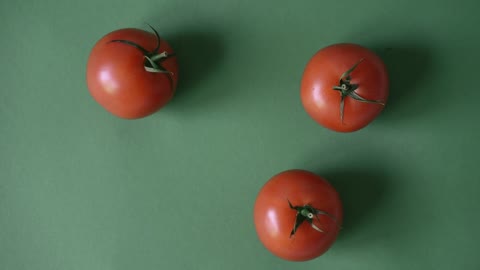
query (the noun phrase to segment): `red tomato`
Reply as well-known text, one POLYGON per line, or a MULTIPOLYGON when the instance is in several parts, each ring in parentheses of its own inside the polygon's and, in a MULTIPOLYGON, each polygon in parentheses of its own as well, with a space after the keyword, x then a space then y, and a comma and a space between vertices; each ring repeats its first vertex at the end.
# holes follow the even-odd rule
POLYGON ((310 172, 302 170, 287 170, 274 176, 263 186, 258 195, 254 207, 254 221, 258 237, 265 247, 273 254, 283 259, 293 261, 304 261, 313 259, 325 253, 335 241, 342 223, 343 213, 341 202, 337 192, 325 179, 310 172))
POLYGON ((138 29, 128 28, 114 31, 101 38, 94 46, 88 59, 86 76, 88 89, 93 98, 110 113, 119 117, 127 119, 133 119, 145 117, 155 112, 168 103, 173 96, 176 88, 178 77, 178 65, 172 49, 168 43, 159 37, 157 32, 152 27, 153 33, 148 32, 138 29))
POLYGON ((355 44, 334 44, 320 50, 310 59, 305 68, 301 83, 301 99, 306 112, 317 122, 325 127, 338 132, 353 132, 365 127, 376 118, 383 109, 389 95, 389 80, 386 67, 381 59, 374 53, 368 49, 355 44))

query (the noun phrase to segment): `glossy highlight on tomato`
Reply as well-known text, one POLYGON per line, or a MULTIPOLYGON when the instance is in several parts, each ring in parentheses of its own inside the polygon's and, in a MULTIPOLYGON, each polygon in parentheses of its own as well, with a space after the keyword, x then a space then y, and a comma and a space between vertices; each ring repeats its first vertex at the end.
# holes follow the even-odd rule
POLYGON ((174 95, 178 79, 178 66, 175 54, 170 45, 158 35, 157 31, 152 26, 153 33, 133 28, 128 28, 116 30, 105 35, 95 44, 91 51, 88 59, 86 77, 88 89, 94 100, 110 113, 120 118, 131 119, 143 118, 156 112, 168 103, 174 95))
POLYGON ((308 115, 321 125, 329 129, 339 132, 352 132, 362 129, 372 122, 380 113, 386 104, 389 93, 389 79, 386 67, 380 57, 370 50, 357 44, 343 43, 328 46, 319 50, 309 61, 305 67, 301 82, 301 101, 308 115))
POLYGON ((257 196, 254 207, 254 222, 258 238, 268 251, 280 258, 291 261, 303 261, 310 260, 322 255, 332 246, 336 239, 342 223, 343 215, 342 205, 339 195, 332 185, 324 178, 306 170, 293 169, 279 173, 271 178, 261 189, 257 196))

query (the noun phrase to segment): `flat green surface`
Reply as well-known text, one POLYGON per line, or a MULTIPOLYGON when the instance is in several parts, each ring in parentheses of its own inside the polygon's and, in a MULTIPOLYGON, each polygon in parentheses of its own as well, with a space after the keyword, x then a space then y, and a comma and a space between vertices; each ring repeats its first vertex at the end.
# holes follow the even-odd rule
POLYGON ((0 2, 1 59, 0 120, 0 270, 217 269, 479 269, 480 229, 479 116, 480 89, 477 85, 480 39, 476 27, 480 25, 478 1, 380 1, 281 1, 159 0, 119 1, 26 0, 0 2), (113 30, 128 27, 147 29, 145 22, 151 23, 178 51, 182 74, 177 96, 165 109, 150 117, 133 121, 122 120, 109 115, 89 96, 85 81, 85 66, 90 49, 101 36, 113 30), (258 190, 274 174, 290 168, 308 169, 327 177, 339 190, 345 206, 345 224, 339 240, 323 257, 304 263, 285 262, 268 253, 257 240, 252 219, 252 208, 258 190), (380 51, 393 48, 384 58, 392 77, 391 97, 385 110, 377 120, 365 129, 348 135, 332 132, 314 123, 303 110, 299 97, 299 82, 306 62, 320 48, 336 42, 355 42, 380 51))

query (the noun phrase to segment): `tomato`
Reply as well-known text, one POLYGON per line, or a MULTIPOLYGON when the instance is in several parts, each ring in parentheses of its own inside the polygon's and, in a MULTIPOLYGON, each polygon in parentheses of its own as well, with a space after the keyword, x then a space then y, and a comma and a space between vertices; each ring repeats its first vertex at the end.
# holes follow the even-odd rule
POLYGON ((380 113, 386 104, 389 92, 389 80, 386 67, 380 57, 367 48, 354 44, 334 44, 319 50, 309 61, 305 67, 301 81, 301 101, 307 113, 318 123, 325 127, 338 132, 352 132, 363 128, 373 121, 380 113))
POLYGON ((165 40, 161 39, 156 31, 152 27, 153 33, 133 28, 126 28, 111 32, 102 37, 94 46, 91 51, 88 59, 86 77, 88 89, 93 98, 107 111, 116 116, 127 119, 135 119, 145 117, 157 111, 168 103, 174 95, 178 78, 178 63, 172 48, 165 40))
POLYGON ((295 169, 282 172, 272 177, 261 189, 257 196, 254 207, 254 221, 257 234, 262 244, 273 254, 283 259, 291 261, 304 261, 313 259, 325 253, 333 244, 337 237, 342 222, 343 212, 340 197, 332 185, 323 178, 308 171, 295 169))

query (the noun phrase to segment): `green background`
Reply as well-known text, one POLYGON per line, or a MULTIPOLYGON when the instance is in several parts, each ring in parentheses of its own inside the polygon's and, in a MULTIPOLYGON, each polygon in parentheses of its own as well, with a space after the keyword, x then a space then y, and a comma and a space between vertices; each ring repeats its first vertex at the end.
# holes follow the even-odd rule
POLYGON ((475 27, 480 23, 478 1, 382 1, 378 0, 358 1, 268 1, 160 0, 118 1, 27 0, 0 2, 1 53, 0 128, 0 270, 102 269, 437 269, 480 269, 479 164, 479 108, 480 90, 477 86, 480 38, 475 27), (147 118, 131 121, 116 118, 105 112, 89 95, 85 81, 86 62, 92 45, 106 33, 124 27, 148 29, 145 23, 150 23, 170 42, 179 55, 181 75, 177 96, 166 108, 147 118), (260 187, 274 174, 290 168, 307 169, 327 177, 339 190, 345 207, 345 224, 337 242, 324 256, 305 263, 285 262, 265 250, 256 237, 252 217, 253 202, 260 187), (332 132, 314 123, 304 111, 299 98, 299 83, 305 64, 318 49, 336 42, 355 42, 378 51, 388 66, 391 78, 391 98, 380 117, 365 129, 347 134, 332 132))

